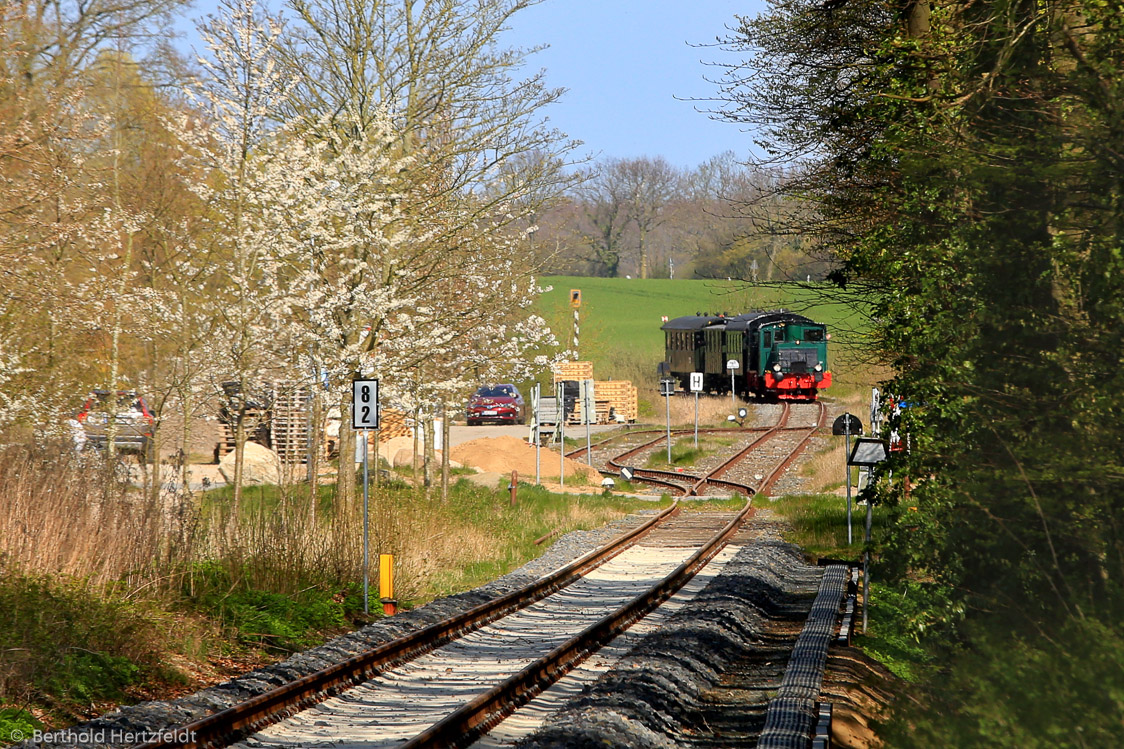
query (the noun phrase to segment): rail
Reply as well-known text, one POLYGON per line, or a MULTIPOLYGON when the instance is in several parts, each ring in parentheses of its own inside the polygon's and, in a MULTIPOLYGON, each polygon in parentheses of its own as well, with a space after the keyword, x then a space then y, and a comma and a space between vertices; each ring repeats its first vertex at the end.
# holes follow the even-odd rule
POLYGON ((615 556, 663 521, 679 512, 678 503, 673 504, 636 528, 624 533, 600 549, 591 552, 529 586, 498 597, 461 614, 425 627, 405 636, 190 723, 162 733, 157 739, 141 745, 141 749, 156 749, 160 747, 207 747, 224 746, 251 732, 258 730, 294 712, 305 709, 372 677, 390 667, 407 661, 554 593, 615 556), (184 742, 176 739, 185 736, 192 740, 184 742))

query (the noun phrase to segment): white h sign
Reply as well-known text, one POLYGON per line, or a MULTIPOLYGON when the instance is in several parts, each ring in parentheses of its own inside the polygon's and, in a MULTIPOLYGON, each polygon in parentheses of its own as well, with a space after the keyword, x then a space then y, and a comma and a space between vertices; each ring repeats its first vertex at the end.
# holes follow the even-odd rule
POLYGON ((692 372, 690 375, 690 382, 689 380, 690 391, 695 392, 701 392, 703 389, 703 373, 699 372, 692 372))

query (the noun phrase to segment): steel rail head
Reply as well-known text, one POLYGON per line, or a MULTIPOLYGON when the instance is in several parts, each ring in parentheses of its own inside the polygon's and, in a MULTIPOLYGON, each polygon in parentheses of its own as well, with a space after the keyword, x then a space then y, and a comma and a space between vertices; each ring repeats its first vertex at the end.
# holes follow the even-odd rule
MULTIPOLYGON (((710 482, 719 483, 716 479, 720 477, 728 470, 742 460, 759 445, 768 440, 780 430, 786 428, 790 410, 788 404, 784 404, 782 411, 776 423, 734 456, 699 480, 691 489, 688 494, 697 496, 700 488, 710 482)), ((744 486, 736 483, 737 487, 744 486)))
POLYGON ((225 746, 251 731, 260 729, 292 712, 304 709, 367 679, 391 666, 411 659, 511 612, 527 606, 565 586, 618 554, 657 525, 680 512, 677 501, 636 528, 626 531, 599 549, 595 549, 530 585, 474 607, 465 612, 436 623, 231 706, 169 731, 161 731, 158 738, 140 745, 137 749, 157 749, 165 747, 214 747, 225 746), (177 737, 190 737, 190 741, 177 741, 177 737))
POLYGON ((400 745, 400 749, 459 747, 471 744, 506 716, 557 681, 605 644, 669 598, 684 585, 722 549, 752 511, 752 499, 748 499, 741 512, 670 574, 633 600, 609 614, 503 682, 478 696, 412 739, 400 745))
POLYGON ((804 427, 807 431, 803 438, 789 454, 763 481, 758 491, 762 494, 768 494, 774 484, 783 472, 796 458, 804 449, 823 423, 826 412, 826 405, 822 402, 817 402, 818 412, 815 423, 810 427, 804 427))

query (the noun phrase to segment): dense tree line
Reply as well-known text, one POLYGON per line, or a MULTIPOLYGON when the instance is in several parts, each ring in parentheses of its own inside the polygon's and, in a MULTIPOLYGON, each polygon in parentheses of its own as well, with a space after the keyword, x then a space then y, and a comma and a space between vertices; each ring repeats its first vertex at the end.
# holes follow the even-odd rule
POLYGON ((880 548, 880 570, 918 602, 909 629, 934 655, 935 671, 900 703, 887 738, 901 746, 1115 746, 1124 712, 1124 474, 1122 346, 1124 305, 1124 6, 1092 0, 943 2, 928 0, 772 0, 768 13, 743 20, 727 43, 752 61, 725 77, 726 117, 762 127, 762 142, 774 159, 798 164, 799 176, 785 187, 816 208, 799 223, 839 259, 831 278, 870 315, 878 350, 897 373, 886 389, 909 403, 897 427, 908 436, 911 451, 893 458, 876 490, 895 522, 880 548))
POLYGON ((802 202, 795 197, 779 195, 779 186, 790 178, 783 170, 759 168, 746 164, 727 151, 692 169, 677 168, 661 157, 605 158, 580 173, 581 182, 548 209, 537 215, 530 242, 536 254, 553 272, 610 277, 667 278, 714 278, 737 277, 764 282, 823 277, 828 267, 805 237, 790 230, 789 214, 801 210, 802 202))

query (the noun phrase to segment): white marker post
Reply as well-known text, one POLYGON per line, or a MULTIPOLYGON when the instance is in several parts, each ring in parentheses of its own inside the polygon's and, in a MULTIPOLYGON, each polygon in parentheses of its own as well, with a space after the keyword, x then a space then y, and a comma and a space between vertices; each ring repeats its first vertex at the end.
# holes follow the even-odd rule
POLYGON ((727 361, 726 366, 730 373, 731 381, 731 404, 733 409, 736 401, 735 373, 740 367, 739 362, 735 359, 731 359, 727 361))
POLYGON ((532 403, 532 433, 535 445, 536 465, 536 477, 535 481, 536 485, 541 485, 541 450, 540 417, 539 413, 541 392, 541 385, 537 382, 533 388, 531 393, 532 403))
POLYGON ((378 379, 354 379, 353 384, 352 413, 352 426, 362 437, 363 489, 363 592, 364 614, 369 615, 369 513, 368 447, 367 430, 379 430, 378 379))
POLYGON ((666 422, 667 428, 667 461, 670 468, 671 462, 671 444, 670 421, 670 396, 674 393, 675 381, 671 379, 661 379, 661 394, 665 396, 667 406, 666 410, 667 414, 667 418, 666 422))
POLYGON ((698 410, 699 394, 703 388, 703 373, 699 372, 692 372, 690 375, 690 390, 694 393, 695 399, 695 427, 694 444, 696 451, 698 448, 698 410))

